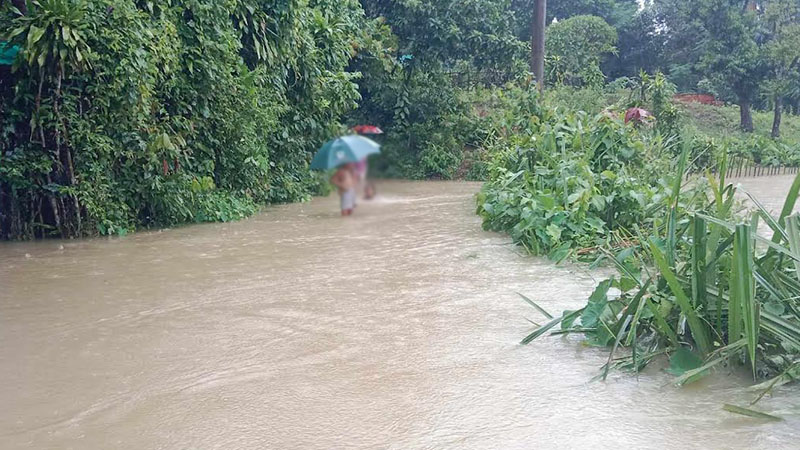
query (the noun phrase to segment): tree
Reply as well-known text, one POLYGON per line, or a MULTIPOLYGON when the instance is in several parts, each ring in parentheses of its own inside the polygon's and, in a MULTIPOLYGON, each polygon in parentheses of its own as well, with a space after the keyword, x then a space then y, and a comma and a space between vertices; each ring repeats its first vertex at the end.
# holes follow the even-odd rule
POLYGON ((617 52, 615 45, 618 38, 616 30, 600 17, 592 16, 576 16, 550 25, 547 30, 547 39, 548 45, 547 56, 550 67, 548 73, 551 82, 573 85, 595 85, 600 84, 605 80, 600 66, 603 56, 617 52))
POLYGON ((636 13, 632 19, 621 25, 616 26, 619 37, 617 46, 618 50, 616 57, 608 58, 603 67, 603 71, 610 79, 614 79, 625 76, 631 78, 636 76, 642 71, 653 73, 666 70, 667 53, 665 52, 668 36, 660 26, 656 12, 652 5, 648 5, 636 13))
MULTIPOLYGON (((639 7, 639 0, 561 0, 550 2, 547 8, 547 23, 551 23, 554 19, 561 20, 580 15, 592 15, 601 17, 614 27, 620 28, 634 17, 639 7)), ((517 33, 521 40, 530 41, 531 37, 531 26, 536 0, 511 0, 511 9, 514 13, 517 33)))
POLYGON ((427 64, 441 64, 452 67, 459 61, 467 61, 479 68, 507 68, 515 58, 523 58, 525 45, 513 34, 513 16, 509 14, 509 0, 444 0, 430 1, 408 0, 362 0, 361 3, 368 17, 374 18, 383 17, 398 38, 400 55, 413 56, 412 65, 427 64))
POLYGON ((784 0, 778 0, 768 3, 764 15, 766 24, 771 34, 771 39, 765 46, 764 53, 770 72, 770 78, 765 84, 765 93, 772 102, 774 110, 774 116, 771 135, 774 139, 780 137, 780 130, 784 99, 788 96, 800 94, 800 24, 797 19, 800 14, 800 7, 796 1, 784 0))
POLYGON ((766 74, 757 39, 756 13, 746 8, 744 11, 738 6, 724 0, 713 0, 698 8, 707 32, 703 42, 704 52, 700 61, 701 66, 708 77, 723 89, 727 88, 735 95, 740 109, 740 128, 746 132, 753 132, 753 126, 751 110, 752 103, 766 74))
POLYGON ((0 0, 0 29, 5 31, 2 39, 20 47, 10 88, 0 81, 0 239, 124 233, 139 226, 168 225, 190 221, 232 220, 254 210, 257 203, 301 200, 320 187, 320 180, 307 170, 309 155, 341 127, 338 119, 357 104, 356 74, 346 70, 361 36, 363 12, 357 0, 174 0, 157 2, 141 0, 28 0, 26 14, 20 15, 10 2, 0 0))
POLYGON ((691 2, 680 0, 655 0, 659 20, 668 35, 668 51, 672 58, 670 73, 682 88, 694 88, 702 76, 711 81, 718 91, 734 100, 740 106, 740 127, 747 132, 753 131, 751 108, 767 73, 761 51, 762 38, 760 34, 758 16, 762 5, 753 6, 753 1, 729 0, 698 0, 691 2))

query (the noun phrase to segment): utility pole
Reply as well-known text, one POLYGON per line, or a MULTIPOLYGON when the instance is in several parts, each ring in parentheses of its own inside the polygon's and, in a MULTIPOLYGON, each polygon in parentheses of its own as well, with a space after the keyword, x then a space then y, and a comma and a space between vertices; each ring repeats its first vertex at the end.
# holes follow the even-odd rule
POLYGON ((546 0, 535 0, 532 28, 531 57, 531 69, 534 75, 540 93, 544 91, 544 66, 545 44, 546 8, 546 0))

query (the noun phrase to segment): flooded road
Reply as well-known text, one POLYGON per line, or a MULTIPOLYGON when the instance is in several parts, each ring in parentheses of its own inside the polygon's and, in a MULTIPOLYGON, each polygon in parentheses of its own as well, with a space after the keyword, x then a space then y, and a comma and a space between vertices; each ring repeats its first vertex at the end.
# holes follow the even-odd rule
MULTIPOLYGON (((748 198, 746 193, 750 194, 754 197, 770 212, 775 216, 779 216, 783 207, 788 191, 797 175, 777 175, 768 177, 751 177, 731 178, 727 181, 739 186, 739 195, 744 199, 748 198)), ((800 204, 795 206, 795 211, 800 210, 800 204)))
POLYGON ((557 267, 548 262, 520 255, 506 236, 483 232, 473 207, 478 184, 393 182, 380 186, 381 198, 359 207, 353 219, 339 219, 336 198, 316 199, 309 204, 274 207, 254 218, 236 223, 195 226, 112 239, 1 244, 0 254, 0 449, 334 449, 345 448, 446 449, 613 448, 795 448, 800 436, 799 389, 790 387, 758 404, 763 411, 787 415, 786 422, 768 423, 722 412, 723 402, 745 406, 754 396, 740 388, 747 379, 724 372, 691 388, 677 389, 668 384, 671 377, 655 366, 638 377, 614 373, 607 382, 590 382, 608 353, 581 345, 579 337, 543 339, 523 348, 517 343, 541 317, 516 297, 519 290, 554 312, 582 306, 597 280, 579 266, 557 267))

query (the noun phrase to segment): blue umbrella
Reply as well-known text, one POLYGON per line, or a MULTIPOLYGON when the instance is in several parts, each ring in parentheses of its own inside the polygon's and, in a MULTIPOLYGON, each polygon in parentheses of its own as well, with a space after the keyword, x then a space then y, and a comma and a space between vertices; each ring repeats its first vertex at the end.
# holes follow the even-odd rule
POLYGON ((350 135, 331 140, 324 144, 314 157, 309 168, 319 170, 325 170, 333 168, 349 163, 355 163, 361 161, 369 155, 380 153, 380 145, 373 141, 362 136, 354 135, 350 135))

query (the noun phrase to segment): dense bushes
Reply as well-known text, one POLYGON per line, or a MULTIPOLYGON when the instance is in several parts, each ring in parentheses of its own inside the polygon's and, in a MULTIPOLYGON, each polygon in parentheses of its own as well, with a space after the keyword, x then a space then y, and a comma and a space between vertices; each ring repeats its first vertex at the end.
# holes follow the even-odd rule
POLYGON ((708 169, 717 170, 726 160, 733 164, 734 159, 746 161, 746 164, 758 164, 762 166, 773 167, 787 166, 794 167, 800 166, 800 145, 760 136, 716 138, 705 135, 695 135, 690 139, 691 149, 691 169, 696 172, 702 172, 708 169))
POLYGON ((725 163, 738 149, 704 138, 684 134, 663 138, 659 130, 626 125, 614 114, 589 114, 533 105, 502 133, 490 140, 489 178, 478 197, 478 210, 486 229, 506 232, 532 253, 560 260, 572 255, 591 258, 597 264, 603 261, 618 269, 618 275, 601 282, 584 307, 554 317, 526 297, 549 320, 522 341, 528 343, 559 327, 555 334, 571 333, 585 335, 587 345, 612 348, 601 376, 605 377, 612 368, 638 372, 662 354, 670 358, 670 372, 678 377, 675 382, 682 385, 704 377, 717 365, 746 363, 753 376, 776 376, 775 384, 764 385, 765 389, 793 380, 800 372, 800 281, 796 272, 800 253, 800 216, 790 216, 800 191, 800 176, 793 186, 781 215, 775 218, 762 208, 747 216, 738 209, 735 186, 713 176, 683 183, 691 162, 703 169, 716 166, 724 173, 725 163), (755 234, 761 219, 775 234, 770 241, 755 234), (619 347, 628 347, 629 351, 616 353, 619 347))
MULTIPOLYGON (((792 115, 784 123, 785 139, 770 139, 767 134, 747 134, 735 131, 736 121, 731 107, 693 104, 686 105, 674 102, 675 87, 661 72, 651 75, 643 72, 636 78, 620 78, 602 87, 593 86, 585 87, 559 86, 546 92, 542 103, 549 108, 561 108, 568 111, 584 111, 590 114, 608 113, 616 116, 629 107, 642 107, 654 114, 653 130, 665 138, 676 137, 686 138, 691 145, 692 151, 689 163, 692 170, 700 172, 718 167, 724 159, 742 158, 752 163, 770 166, 800 166, 800 144, 794 131, 797 123, 792 115)), ((756 113, 756 122, 764 122, 767 118, 765 113, 756 113)))
POLYGON ((679 385, 693 382, 707 375, 716 366, 746 364, 753 377, 774 376, 774 381, 762 384, 765 393, 800 376, 800 284, 797 263, 800 258, 800 216, 791 216, 800 188, 800 175, 789 191, 782 213, 777 218, 760 208, 747 215, 735 210, 736 187, 710 176, 707 184, 701 180, 688 189, 680 188, 690 151, 687 145, 671 173, 672 189, 647 215, 645 221, 615 250, 604 249, 602 256, 618 269, 618 275, 601 282, 584 307, 575 311, 567 311, 523 340, 526 344, 560 325, 561 333, 585 334, 588 345, 612 348, 602 378, 613 368, 637 372, 665 353, 670 359, 669 372, 677 377, 675 383, 679 385), (764 220, 774 234, 769 241, 757 232, 759 220, 764 220), (615 356, 615 351, 621 346, 632 350, 615 356))
POLYGON ((571 113, 549 109, 529 117, 527 122, 510 136, 495 143, 495 156, 490 164, 489 179, 479 196, 478 211, 483 218, 485 228, 510 233, 514 239, 535 254, 547 254, 561 260, 570 250, 605 245, 612 237, 612 232, 630 228, 647 220, 646 209, 664 193, 653 174, 654 167, 645 163, 661 156, 663 148, 660 140, 639 134, 632 126, 626 126, 617 118, 604 115, 590 116, 585 113, 571 113))
POLYGON ((339 116, 355 107, 358 96, 355 75, 346 71, 364 16, 357 1, 185 0, 150 2, 127 0, 44 0, 31 3, 26 15, 20 15, 4 2, 0 28, 10 31, 9 38, 21 47, 10 87, 3 89, 0 146, 0 236, 5 238, 123 232, 141 225, 169 225, 190 221, 231 220, 252 211, 259 203, 301 200, 321 187, 319 181, 307 169, 309 154, 338 127, 339 116))

